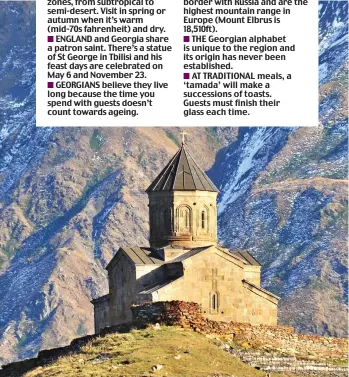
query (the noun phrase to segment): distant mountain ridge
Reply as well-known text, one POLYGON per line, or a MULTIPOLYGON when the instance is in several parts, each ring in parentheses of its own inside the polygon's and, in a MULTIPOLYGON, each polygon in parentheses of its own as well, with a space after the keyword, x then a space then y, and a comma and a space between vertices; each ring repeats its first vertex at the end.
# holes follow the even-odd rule
MULTIPOLYGON (((148 210, 145 189, 179 146, 179 129, 91 128, 35 128, 35 2, 1 2, 0 7, 0 222, 0 364, 34 355, 40 350, 67 344, 72 339, 93 331, 91 298, 105 293, 107 288, 104 267, 120 245, 148 245, 148 210)), ((320 2, 320 128, 190 128, 188 139, 191 154, 220 189, 219 204, 220 241, 233 249, 249 249, 264 264, 263 285, 281 297, 280 320, 295 326, 299 331, 338 336, 346 336, 347 269, 346 264, 347 236, 347 65, 348 5, 344 2, 320 2)))

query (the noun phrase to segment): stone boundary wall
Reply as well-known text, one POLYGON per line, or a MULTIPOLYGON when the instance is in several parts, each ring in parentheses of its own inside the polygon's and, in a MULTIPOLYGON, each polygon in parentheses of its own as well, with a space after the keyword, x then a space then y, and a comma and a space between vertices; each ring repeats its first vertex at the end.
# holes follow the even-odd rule
POLYGON ((246 323, 224 322, 211 320, 202 316, 201 308, 199 304, 190 302, 178 301, 169 301, 167 302, 154 302, 132 307, 133 319, 145 325, 157 323, 174 326, 180 326, 186 328, 191 328, 198 332, 206 334, 231 335, 233 341, 240 344, 245 342, 249 347, 276 350, 282 353, 294 355, 301 357, 321 359, 348 359, 348 340, 343 338, 324 337, 318 336, 298 334, 294 333, 293 327, 285 326, 280 326, 252 325, 246 323))
MULTIPOLYGON (((60 357, 76 352, 91 340, 109 333, 126 333, 133 329, 140 329, 145 328, 150 324, 160 323, 171 326, 179 326, 192 329, 198 332, 206 334, 231 335, 234 342, 246 342, 252 347, 257 347, 263 346, 263 348, 298 356, 306 356, 307 360, 313 355, 313 360, 326 359, 330 362, 334 359, 348 360, 348 343, 347 339, 295 334, 293 327, 281 326, 267 326, 263 325, 253 326, 249 324, 220 322, 207 319, 201 315, 201 306, 195 303, 176 301, 150 303, 132 307, 133 321, 131 322, 103 329, 100 334, 90 335, 73 340, 69 346, 40 351, 38 357, 4 365, 0 369, 0 377, 21 377, 26 372, 36 367, 46 365, 56 360, 60 357)), ((323 367, 330 368, 329 366, 316 363, 308 373, 314 374, 314 370, 323 367)), ((236 356, 247 362, 246 355, 239 355, 229 350, 236 356)), ((250 361, 261 363, 262 359, 259 356, 250 361)), ((333 376, 342 376, 342 374, 334 373, 333 376)), ((246 350, 247 354, 253 351, 246 350)), ((304 365, 309 367, 309 362, 304 365)), ((268 361, 268 365, 273 364, 268 361)), ((294 366, 286 370, 291 370, 294 366)), ((343 368, 335 368, 338 370, 343 368)))
POLYGON ((330 359, 328 362, 323 362, 312 360, 307 360, 297 359, 296 356, 285 355, 281 355, 276 352, 269 352, 258 350, 248 350, 232 348, 227 345, 225 351, 238 358, 245 363, 252 367, 271 373, 286 373, 284 372, 293 373, 303 376, 313 375, 337 377, 348 377, 348 367, 344 364, 333 364, 330 359))

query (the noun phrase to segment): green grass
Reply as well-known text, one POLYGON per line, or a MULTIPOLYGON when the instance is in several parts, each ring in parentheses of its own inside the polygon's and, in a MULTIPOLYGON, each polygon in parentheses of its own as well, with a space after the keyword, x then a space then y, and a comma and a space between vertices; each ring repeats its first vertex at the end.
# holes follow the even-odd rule
POLYGON ((94 129, 94 130, 90 138, 89 143, 92 150, 97 151, 101 150, 101 149, 105 143, 105 141, 104 137, 102 133, 99 129, 94 129))
POLYGON ((336 211, 330 210, 332 209, 324 208, 321 212, 321 218, 323 225, 324 229, 332 230, 330 229, 333 228, 338 229, 343 228, 347 228, 348 226, 348 202, 349 201, 341 199, 339 203, 340 203, 340 207, 336 211))
POLYGON ((141 151, 138 156, 137 158, 137 162, 139 165, 142 161, 144 157, 144 151, 141 151))
POLYGON ((17 240, 18 232, 18 225, 16 225, 13 229, 11 234, 10 237, 10 238, 3 248, 2 250, 4 254, 8 257, 10 257, 15 253, 16 249, 18 246, 17 240))
POLYGON ((29 194, 28 194, 25 200, 23 210, 25 215, 28 216, 32 205, 32 196, 29 194))
POLYGON ((21 352, 22 348, 26 345, 26 342, 28 338, 28 334, 24 333, 19 340, 15 347, 15 348, 17 352, 21 352))
POLYGON ((331 359, 331 363, 338 366, 344 366, 344 367, 348 366, 348 360, 338 359, 331 359))
POLYGON ((56 166, 62 164, 67 161, 70 157, 66 154, 66 151, 62 150, 56 150, 50 162, 51 167, 52 166, 56 166))
MULTIPOLYGON (((248 377, 264 377, 265 373, 248 366, 217 346, 217 340, 210 339, 205 336, 189 330, 181 330, 177 328, 164 327, 157 331, 151 329, 145 330, 136 330, 126 334, 109 334, 92 340, 75 353, 71 353, 43 367, 39 367, 27 373, 25 377, 78 377, 140 376, 197 377, 208 377, 218 373, 223 376, 248 377), (163 365, 161 370, 152 371, 153 365, 163 365)), ((276 374, 272 374, 273 377, 279 376, 276 374)))

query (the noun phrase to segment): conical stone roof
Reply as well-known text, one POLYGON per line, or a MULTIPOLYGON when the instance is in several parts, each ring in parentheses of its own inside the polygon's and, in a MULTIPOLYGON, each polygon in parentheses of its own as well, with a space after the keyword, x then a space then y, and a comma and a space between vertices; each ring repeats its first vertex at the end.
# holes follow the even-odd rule
POLYGON ((188 151, 182 146, 173 157, 145 192, 164 191, 191 191, 196 190, 205 191, 218 192, 217 188, 204 172, 202 171, 188 151))

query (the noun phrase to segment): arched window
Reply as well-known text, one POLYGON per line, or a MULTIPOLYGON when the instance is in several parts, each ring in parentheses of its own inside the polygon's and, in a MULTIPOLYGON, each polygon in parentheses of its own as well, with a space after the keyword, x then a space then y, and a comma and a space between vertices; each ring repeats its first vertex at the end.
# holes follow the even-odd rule
POLYGON ((177 227, 178 231, 182 233, 189 233, 191 230, 191 211, 190 207, 184 206, 183 206, 177 209, 177 222, 178 220, 177 227))
POLYGON ((210 221, 209 211, 208 207, 204 206, 204 207, 199 213, 199 214, 198 218, 199 222, 198 226, 201 228, 201 232, 206 233, 210 232, 209 231, 209 219, 210 221))
POLYGON ((217 309, 217 296, 218 295, 214 294, 212 296, 212 309, 215 310, 217 309))
POLYGON ((210 293, 210 313, 218 313, 219 305, 219 293, 214 291, 210 293))

